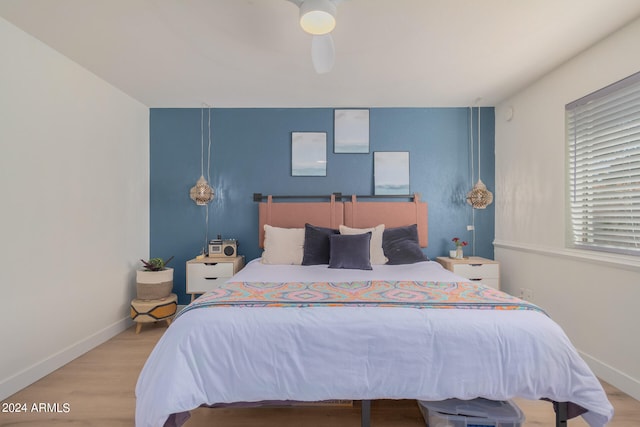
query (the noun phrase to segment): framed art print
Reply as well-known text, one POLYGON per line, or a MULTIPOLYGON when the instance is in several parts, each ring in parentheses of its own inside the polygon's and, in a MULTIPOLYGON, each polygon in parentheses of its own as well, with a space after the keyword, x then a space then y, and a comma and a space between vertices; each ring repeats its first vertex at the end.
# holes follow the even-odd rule
POLYGON ((336 109, 334 112, 334 153, 369 153, 369 109, 336 109))
POLYGON ((410 193, 409 162, 409 152, 374 152, 374 195, 406 195, 410 193))
POLYGON ((326 176, 326 161, 327 157, 326 140, 326 132, 292 132, 291 149, 292 156, 291 171, 291 176, 326 176))

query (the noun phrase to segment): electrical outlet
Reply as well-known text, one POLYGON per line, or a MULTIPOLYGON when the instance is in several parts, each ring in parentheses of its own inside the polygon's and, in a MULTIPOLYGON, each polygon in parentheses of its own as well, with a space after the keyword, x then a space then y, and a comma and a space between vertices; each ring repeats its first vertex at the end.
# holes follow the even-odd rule
POLYGON ((472 225, 467 225, 467 231, 472 231, 474 230, 474 226, 472 225))
POLYGON ((531 289, 525 288, 521 288, 520 291, 520 298, 527 301, 533 301, 534 295, 533 291, 531 289))

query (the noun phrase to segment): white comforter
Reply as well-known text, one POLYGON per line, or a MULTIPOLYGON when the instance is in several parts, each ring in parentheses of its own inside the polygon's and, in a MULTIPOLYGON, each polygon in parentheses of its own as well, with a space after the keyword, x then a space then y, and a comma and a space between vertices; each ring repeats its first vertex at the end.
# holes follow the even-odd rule
MULTIPOLYGON (((520 397, 531 399, 548 398, 559 402, 570 401, 589 410, 582 416, 592 426, 603 426, 612 418, 613 410, 600 384, 558 325, 542 313, 529 310, 507 311, 493 310, 419 309, 392 307, 354 307, 262 308, 218 307, 192 310, 177 318, 160 340, 144 366, 137 383, 136 427, 161 427, 171 414, 186 412, 203 404, 281 400, 315 401, 330 399, 401 399, 440 400, 454 397, 464 399, 479 397, 498 400, 520 397)), ((433 261, 403 266, 375 265, 373 271, 329 269, 325 266, 284 266, 264 265, 254 260, 234 277, 233 281, 293 281, 410 280, 463 281, 433 261)))

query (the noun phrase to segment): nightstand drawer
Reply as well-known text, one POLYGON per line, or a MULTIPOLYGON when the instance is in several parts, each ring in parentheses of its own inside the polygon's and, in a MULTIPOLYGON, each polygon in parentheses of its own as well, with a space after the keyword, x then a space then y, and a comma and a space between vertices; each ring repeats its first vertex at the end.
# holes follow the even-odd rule
POLYGON ((443 267, 457 275, 463 277, 472 282, 480 282, 495 289, 500 290, 499 262, 485 258, 474 256, 461 259, 455 259, 448 257, 437 257, 436 261, 440 263, 443 267))
POLYGON ((453 266, 453 272, 458 275, 471 279, 499 279, 499 265, 495 263, 489 264, 457 264, 453 266))
POLYGON ((237 256, 232 258, 198 258, 187 261, 186 268, 186 293, 191 294, 192 302, 197 294, 203 294, 220 286, 230 279, 231 277, 244 267, 244 256, 237 256))
POLYGON ((234 273, 234 264, 231 262, 213 262, 192 263, 187 265, 187 274, 189 274, 190 278, 204 277, 208 278, 217 277, 231 277, 234 273))
POLYGON ((499 290, 499 279, 495 278, 485 278, 483 279, 469 279, 470 282, 475 283, 480 283, 495 289, 499 290))
POLYGON ((230 277, 196 277, 194 278, 190 278, 187 287, 187 293, 205 293, 218 287, 226 282, 230 277))
POLYGON ((225 282, 234 274, 234 264, 231 262, 213 262, 209 263, 187 263, 187 293, 203 293, 213 289, 225 282))

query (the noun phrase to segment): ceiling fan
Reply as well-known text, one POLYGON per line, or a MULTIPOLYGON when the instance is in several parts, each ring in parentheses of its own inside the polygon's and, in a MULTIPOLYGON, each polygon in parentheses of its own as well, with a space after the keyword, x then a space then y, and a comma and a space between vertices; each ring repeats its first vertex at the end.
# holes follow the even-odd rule
POLYGON ((327 73, 332 69, 334 62, 335 52, 333 40, 331 34, 336 24, 336 18, 337 5, 345 0, 288 0, 298 6, 300 10, 300 25, 304 31, 312 35, 311 55, 313 64, 315 71, 319 74, 327 73))

